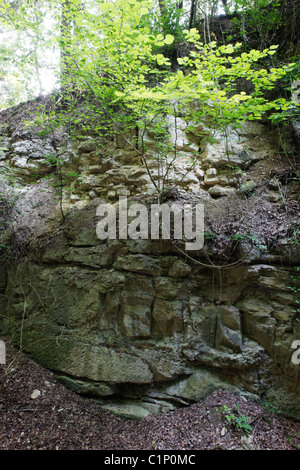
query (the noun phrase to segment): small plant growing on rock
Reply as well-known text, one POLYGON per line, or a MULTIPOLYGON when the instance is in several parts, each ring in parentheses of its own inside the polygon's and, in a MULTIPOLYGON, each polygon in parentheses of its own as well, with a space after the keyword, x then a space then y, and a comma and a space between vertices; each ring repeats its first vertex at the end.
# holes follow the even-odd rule
POLYGON ((241 414, 239 409, 240 405, 235 404, 232 409, 226 405, 224 405, 225 418, 229 423, 232 426, 237 429, 239 429, 249 434, 252 430, 252 426, 249 423, 249 418, 245 415, 241 414))

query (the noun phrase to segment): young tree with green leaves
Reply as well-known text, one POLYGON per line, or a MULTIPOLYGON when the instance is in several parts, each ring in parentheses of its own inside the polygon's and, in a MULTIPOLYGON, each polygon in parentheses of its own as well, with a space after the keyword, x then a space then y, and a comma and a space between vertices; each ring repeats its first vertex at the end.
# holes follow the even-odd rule
MULTIPOLYGON (((46 121, 52 130, 57 126, 77 130, 85 124, 92 127, 93 133, 105 131, 104 126, 122 134, 132 148, 139 154, 160 199, 164 196, 166 188, 177 184, 170 180, 171 169, 176 163, 178 154, 176 143, 170 144, 169 121, 176 123, 180 114, 187 124, 221 132, 224 138, 228 138, 229 130, 247 119, 260 119, 266 113, 288 109, 289 103, 283 99, 270 102, 265 98, 265 92, 275 86, 276 81, 286 73, 287 68, 264 68, 262 60, 273 55, 277 47, 241 53, 241 44, 223 46, 211 41, 207 44, 200 43, 200 34, 196 29, 186 30, 184 34, 185 43, 189 45, 189 55, 178 60, 179 71, 172 71, 170 60, 163 53, 165 47, 173 43, 175 36, 156 32, 151 23, 152 0, 116 0, 107 2, 96 0, 86 2, 84 10, 79 0, 63 0, 58 11, 60 30, 58 43, 62 51, 63 65, 64 106, 52 110, 51 119, 48 113, 46 121), (157 145, 153 156, 157 162, 156 174, 150 167, 146 136, 153 134, 157 145), (247 91, 242 88, 247 84, 247 91)), ((201 135, 198 147, 203 150, 210 139, 201 135)), ((191 162, 191 167, 199 156, 199 152, 191 162)))
MULTIPOLYGON (((138 84, 129 91, 116 91, 119 100, 125 104, 131 112, 143 118, 137 119, 143 148, 143 137, 146 133, 148 128, 160 123, 160 133, 165 141, 168 124, 162 124, 168 121, 168 116, 175 118, 180 114, 190 126, 194 126, 202 129, 199 135, 199 147, 203 153, 211 138, 210 134, 202 130, 209 130, 221 133, 227 143, 230 131, 238 127, 243 122, 247 120, 259 120, 267 113, 286 111, 291 104, 284 99, 269 101, 265 98, 265 92, 275 87, 276 81, 285 75, 289 67, 266 69, 260 66, 260 61, 264 58, 275 54, 276 47, 272 47, 263 51, 252 50, 248 53, 239 53, 242 44, 223 46, 218 47, 214 41, 207 45, 199 42, 200 35, 196 29, 185 32, 187 41, 193 45, 190 55, 178 60, 182 69, 163 77, 159 84, 151 89, 144 84, 138 84), (241 87, 241 81, 247 82, 247 88, 252 90, 246 93, 241 87), (165 127, 165 135, 161 128, 165 127)), ((165 148, 165 174, 169 173, 171 165, 176 164, 176 146, 170 150, 165 148)), ((155 189, 163 193, 165 189, 163 185, 155 189)), ((166 62, 161 60, 162 65, 166 62)))

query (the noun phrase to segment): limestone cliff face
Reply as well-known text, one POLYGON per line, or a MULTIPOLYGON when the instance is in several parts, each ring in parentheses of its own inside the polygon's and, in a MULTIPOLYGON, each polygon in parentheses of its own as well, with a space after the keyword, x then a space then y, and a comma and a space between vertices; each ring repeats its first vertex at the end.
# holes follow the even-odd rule
MULTIPOLYGON (((201 251, 187 256, 169 240, 99 240, 96 233, 98 205, 107 201, 117 204, 120 196, 127 196, 129 202, 136 201, 148 204, 155 201, 153 186, 146 169, 121 137, 110 140, 88 136, 75 140, 61 133, 58 144, 47 138, 41 138, 26 129, 22 119, 16 120, 9 110, 1 117, 0 156, 2 194, 15 199, 9 222, 13 234, 14 246, 13 259, 3 264, 0 278, 1 298, 1 328, 18 343, 22 331, 22 347, 36 360, 56 372, 64 383, 78 392, 95 396, 109 409, 117 394, 124 407, 133 400, 138 401, 140 415, 168 410, 179 404, 188 404, 219 388, 239 391, 272 401, 283 414, 300 418, 300 397, 299 366, 291 362, 293 341, 300 340, 300 326, 295 293, 291 290, 293 267, 300 264, 300 252, 292 240, 299 213, 299 206, 295 197, 297 188, 287 164, 281 160, 272 131, 262 123, 246 123, 240 131, 231 133, 229 162, 222 139, 208 147, 183 180, 179 177, 190 168, 190 156, 196 144, 182 121, 177 136, 178 158, 171 174, 178 182, 175 200, 182 204, 191 200, 205 204, 207 241, 201 251), (57 172, 49 155, 59 156, 60 165, 69 179, 57 196, 57 172)), ((156 163, 149 153, 149 167, 157 179, 156 163)))

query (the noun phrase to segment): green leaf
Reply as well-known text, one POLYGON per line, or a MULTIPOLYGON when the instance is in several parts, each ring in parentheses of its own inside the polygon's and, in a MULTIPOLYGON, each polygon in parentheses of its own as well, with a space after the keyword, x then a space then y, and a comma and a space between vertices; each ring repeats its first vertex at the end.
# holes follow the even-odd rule
POLYGON ((101 3, 103 4, 99 5, 99 9, 103 12, 107 12, 111 10, 111 5, 108 3, 101 3))
POLYGON ((174 41, 174 36, 169 34, 167 34, 164 40, 165 44, 169 45, 173 43, 174 41))
POLYGON ((140 14, 143 15, 147 15, 149 11, 148 8, 144 7, 142 7, 139 11, 140 14))

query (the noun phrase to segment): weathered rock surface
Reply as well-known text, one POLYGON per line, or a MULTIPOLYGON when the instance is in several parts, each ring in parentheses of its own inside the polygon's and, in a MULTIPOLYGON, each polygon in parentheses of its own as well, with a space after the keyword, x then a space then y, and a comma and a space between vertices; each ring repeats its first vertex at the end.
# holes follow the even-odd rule
MULTIPOLYGON (((119 412, 128 416, 145 416, 150 412, 159 412, 199 400, 212 391, 219 388, 237 390, 257 398, 263 396, 273 402, 281 413, 300 419, 300 396, 299 367, 291 362, 293 341, 300 339, 296 299, 290 288, 292 268, 300 262, 299 250, 289 243, 284 222, 294 223, 284 215, 276 216, 276 204, 257 194, 260 183, 246 172, 274 154, 266 125, 250 123, 232 137, 230 162, 243 170, 250 184, 247 190, 240 191, 239 176, 228 165, 223 142, 213 145, 194 168, 190 177, 179 185, 179 201, 194 199, 204 203, 208 218, 220 221, 226 235, 227 221, 237 217, 243 195, 243 223, 265 242, 269 240, 263 232, 272 222, 273 246, 267 250, 252 236, 236 237, 232 256, 226 261, 211 254, 209 245, 214 233, 208 234, 208 244, 191 260, 167 240, 98 240, 96 232, 97 219, 96 210, 101 201, 117 203, 119 196, 130 196, 131 200, 153 202, 153 187, 145 169, 141 166, 135 153, 126 148, 121 139, 99 146, 97 140, 88 138, 73 142, 64 137, 58 149, 65 171, 79 173, 58 200, 50 181, 41 178, 46 172, 53 173, 50 160, 45 159, 53 150, 50 140, 36 139, 23 132, 21 125, 14 129, 11 122, 2 128, 0 165, 10 174, 19 178, 13 190, 17 197, 12 222, 19 258, 5 265, 0 273, 1 330, 12 335, 16 343, 21 339, 26 352, 46 367, 58 373, 65 384, 78 392, 98 397, 103 406, 113 410, 114 396, 120 396, 119 412), (38 176, 31 185, 29 181, 34 174, 38 176), (279 230, 277 239, 273 230, 279 230)), ((191 136, 182 129, 179 136, 181 151, 188 154, 193 146, 191 136)), ((181 160, 181 172, 186 168, 181 160)))

